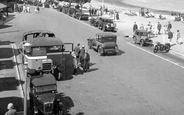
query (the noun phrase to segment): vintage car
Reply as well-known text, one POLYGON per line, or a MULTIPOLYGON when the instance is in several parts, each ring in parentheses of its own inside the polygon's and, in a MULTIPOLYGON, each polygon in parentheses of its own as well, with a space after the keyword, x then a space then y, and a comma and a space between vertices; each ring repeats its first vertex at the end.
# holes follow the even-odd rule
POLYGON ((143 45, 147 44, 151 46, 153 45, 153 41, 151 39, 151 35, 149 31, 143 30, 137 30, 134 32, 133 39, 133 40, 135 44, 138 43, 142 46, 145 46, 143 45))
POLYGON ((27 41, 25 40, 30 39, 40 37, 55 37, 55 34, 53 32, 45 30, 31 30, 33 31, 28 31, 23 33, 22 41, 27 41))
POLYGON ((93 25, 104 31, 109 31, 116 32, 117 31, 116 24, 113 20, 114 19, 112 19, 108 17, 102 17, 104 16, 100 17, 95 21, 93 25))
POLYGON ((104 32, 102 33, 98 33, 96 34, 96 38, 90 38, 88 39, 88 43, 89 49, 94 49, 98 52, 101 57, 101 55, 110 54, 115 54, 115 56, 118 52, 118 45, 116 44, 117 40, 117 36, 111 33, 108 33, 104 32))
POLYGON ((75 18, 81 20, 88 20, 89 16, 89 13, 87 13, 83 11, 82 11, 79 9, 77 9, 75 14, 74 17, 75 18))
POLYGON ((32 114, 37 115, 65 115, 67 112, 66 108, 62 101, 61 102, 61 97, 59 97, 59 95, 57 91, 57 84, 55 79, 53 75, 51 74, 40 74, 42 75, 32 76, 30 79, 30 89, 29 94, 30 100, 30 109, 32 113, 32 114))
POLYGON ((34 38, 30 37, 26 37, 27 33, 24 37, 23 35, 23 40, 19 45, 20 52, 22 53, 22 63, 27 66, 26 67, 28 75, 32 76, 34 75, 38 75, 41 73, 52 73, 55 77, 57 80, 61 80, 66 78, 66 77, 71 75, 71 73, 73 73, 72 67, 73 69, 73 62, 72 57, 70 53, 71 50, 73 50, 73 43, 63 43, 63 42, 60 38, 52 37, 38 37, 34 38), (26 44, 31 44, 28 46, 26 46, 26 44))

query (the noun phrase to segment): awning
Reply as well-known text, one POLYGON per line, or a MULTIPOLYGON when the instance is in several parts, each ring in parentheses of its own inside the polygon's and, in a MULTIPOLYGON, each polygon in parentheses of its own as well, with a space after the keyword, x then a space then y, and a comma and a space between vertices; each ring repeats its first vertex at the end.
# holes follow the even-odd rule
POLYGON ((0 4, 0 9, 7 7, 7 6, 1 3, 0 4))

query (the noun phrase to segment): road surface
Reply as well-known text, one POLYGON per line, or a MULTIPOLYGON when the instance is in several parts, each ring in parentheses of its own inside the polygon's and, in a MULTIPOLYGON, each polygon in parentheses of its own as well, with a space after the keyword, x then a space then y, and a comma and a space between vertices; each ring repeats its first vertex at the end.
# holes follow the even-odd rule
MULTIPOLYGON (((91 57, 91 64, 89 72, 85 73, 80 72, 80 74, 69 79, 58 82, 58 92, 63 92, 65 96, 65 101, 72 109, 68 112, 74 115, 113 115, 181 115, 184 111, 184 97, 183 99, 184 91, 184 80, 183 76, 184 74, 183 61, 182 57, 175 56, 171 54, 167 54, 161 53, 154 55, 151 48, 142 48, 137 45, 133 45, 130 39, 123 38, 123 31, 119 30, 116 34, 118 35, 118 43, 120 51, 120 54, 116 56, 100 56, 93 50, 88 50, 91 57)), ((8 23, 12 27, 5 28, 0 31, 7 32, 3 34, 4 39, 14 42, 17 46, 21 41, 21 36, 23 32, 30 30, 40 30, 40 29, 52 31, 60 38, 65 42, 85 44, 87 49, 87 39, 90 37, 95 37, 95 32, 102 32, 96 28, 90 26, 52 9, 41 9, 41 13, 34 13, 36 12, 16 14, 16 18, 8 23)))

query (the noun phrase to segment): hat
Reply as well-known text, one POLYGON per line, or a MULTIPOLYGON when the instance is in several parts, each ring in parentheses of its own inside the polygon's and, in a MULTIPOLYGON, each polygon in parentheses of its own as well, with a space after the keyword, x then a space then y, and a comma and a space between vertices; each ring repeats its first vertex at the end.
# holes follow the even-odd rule
POLYGON ((82 48, 86 47, 84 46, 86 45, 82 45, 82 48))
POLYGON ((9 103, 7 107, 7 109, 12 109, 13 107, 13 103, 9 103))

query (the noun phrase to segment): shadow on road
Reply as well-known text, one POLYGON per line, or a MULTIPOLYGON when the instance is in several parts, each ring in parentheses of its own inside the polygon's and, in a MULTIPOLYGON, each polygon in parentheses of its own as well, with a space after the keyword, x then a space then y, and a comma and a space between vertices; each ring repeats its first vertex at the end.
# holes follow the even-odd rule
POLYGON ((2 91, 13 90, 17 90, 17 88, 19 85, 24 83, 24 81, 22 81, 15 79, 17 77, 7 77, 5 78, 0 78, 0 93, 2 91))
POLYGON ((58 93, 56 99, 60 99, 62 102, 64 106, 65 109, 66 107, 67 114, 71 108, 74 107, 74 103, 72 99, 68 96, 64 95, 64 93, 58 93))
MULTIPOLYGON (((9 28, 7 27, 12 27, 12 25, 0 25, 0 29, 9 28)), ((0 34, 2 34, 1 31, 0 34)))
POLYGON ((14 104, 14 108, 18 111, 16 112, 23 111, 23 98, 19 97, 2 97, 4 98, 0 98, 0 102, 1 102, 0 106, 1 110, 0 111, 0 115, 4 115, 6 111, 7 112, 8 111, 7 108, 8 103, 13 103, 14 104))

